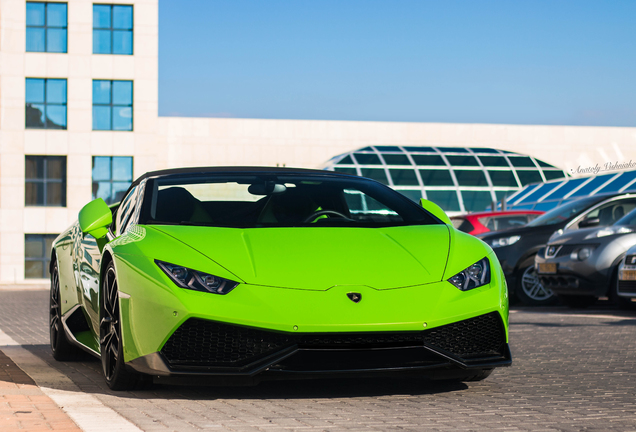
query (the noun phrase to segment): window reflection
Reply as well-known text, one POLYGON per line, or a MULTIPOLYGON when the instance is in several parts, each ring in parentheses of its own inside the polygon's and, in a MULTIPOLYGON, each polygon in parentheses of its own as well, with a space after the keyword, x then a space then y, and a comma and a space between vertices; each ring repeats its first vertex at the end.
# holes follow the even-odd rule
POLYGON ((100 54, 133 55, 133 6, 127 5, 115 5, 93 4, 93 54, 100 54))
POLYGON ((67 125, 67 81, 64 79, 47 79, 27 78, 25 84, 25 127, 39 129, 66 129, 67 125))
POLYGON ((66 156, 25 156, 25 206, 66 206, 66 156))
POLYGON ((93 80, 93 130, 108 130, 129 131, 133 130, 133 81, 109 80, 93 80))
POLYGON ((42 52, 63 53, 67 53, 67 3, 26 2, 26 52, 42 52))
POLYGON ((92 199, 101 198, 108 204, 112 204, 121 201, 125 193, 131 185, 133 177, 133 157, 101 156, 93 156, 92 182, 92 199))
POLYGON ((24 246, 25 254, 25 279, 41 279, 49 277, 50 253, 53 242, 58 234, 26 234, 24 246))

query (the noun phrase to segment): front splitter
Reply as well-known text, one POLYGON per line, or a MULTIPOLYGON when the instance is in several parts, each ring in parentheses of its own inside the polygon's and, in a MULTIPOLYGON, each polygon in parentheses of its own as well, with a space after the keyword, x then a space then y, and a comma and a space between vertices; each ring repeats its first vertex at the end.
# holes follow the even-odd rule
POLYGON ((128 367, 138 372, 154 376, 161 382, 173 384, 228 385, 254 385, 266 380, 325 379, 332 377, 373 377, 407 375, 436 380, 465 378, 483 371, 512 365, 512 361, 509 346, 505 344, 501 355, 469 359, 464 359, 430 346, 420 346, 378 349, 372 350, 340 350, 308 349, 291 347, 241 367, 217 367, 195 366, 177 368, 170 366, 161 353, 157 352, 138 358, 126 363, 128 367), (375 365, 371 362, 359 362, 370 354, 377 357, 395 357, 395 365, 381 361, 375 365), (326 367, 311 367, 326 364, 321 361, 308 362, 302 361, 303 357, 308 358, 332 358, 326 367), (420 361, 403 361, 407 353, 411 360, 419 355, 420 361), (341 368, 338 363, 339 359, 343 359, 341 368))

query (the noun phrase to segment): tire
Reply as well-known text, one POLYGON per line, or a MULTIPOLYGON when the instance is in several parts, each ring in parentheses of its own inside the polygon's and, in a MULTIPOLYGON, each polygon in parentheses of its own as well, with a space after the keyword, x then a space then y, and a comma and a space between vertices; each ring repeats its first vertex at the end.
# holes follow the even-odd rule
POLYGON ((598 298, 594 296, 587 296, 565 295, 558 295, 558 299, 564 304, 569 307, 575 309, 582 309, 586 308, 595 304, 598 298))
POLYGON ((85 356, 81 350, 69 342, 66 336, 62 322, 61 311, 61 300, 59 278, 59 274, 56 260, 55 259, 51 273, 51 281, 49 311, 49 325, 50 345, 53 357, 56 361, 69 361, 83 359, 85 356))
POLYGON ((556 298, 552 291, 543 286, 536 275, 534 265, 534 256, 531 261, 527 260, 521 268, 516 272, 516 281, 515 292, 516 296, 523 305, 530 306, 544 306, 551 305, 556 303, 556 298))
POLYGON ((485 380, 488 377, 492 374, 493 370, 494 369, 484 369, 473 375, 466 378, 462 379, 462 381, 467 382, 476 382, 485 380))
POLYGON ((124 362, 123 349, 123 344, 121 336, 121 319, 119 306, 118 287, 114 264, 111 260, 106 269, 101 285, 100 326, 100 347, 102 367, 106 383, 111 390, 130 390, 147 385, 151 377, 127 369, 124 362))

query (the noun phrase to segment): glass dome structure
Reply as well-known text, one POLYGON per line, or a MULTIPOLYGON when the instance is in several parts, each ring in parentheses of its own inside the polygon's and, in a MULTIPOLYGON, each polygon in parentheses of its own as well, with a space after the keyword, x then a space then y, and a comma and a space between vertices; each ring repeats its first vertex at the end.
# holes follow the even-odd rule
POLYGON ((636 170, 630 171, 620 171, 588 177, 571 178, 530 185, 507 197, 507 209, 514 210, 537 210, 546 211, 573 200, 594 195, 627 192, 636 192, 636 170))
POLYGON ((416 202, 423 197, 434 202, 450 213, 483 211, 493 203, 529 184, 565 178, 563 170, 533 157, 512 152, 488 148, 454 147, 390 146, 367 146, 366 147, 336 156, 327 163, 324 169, 367 177, 384 183, 416 202))

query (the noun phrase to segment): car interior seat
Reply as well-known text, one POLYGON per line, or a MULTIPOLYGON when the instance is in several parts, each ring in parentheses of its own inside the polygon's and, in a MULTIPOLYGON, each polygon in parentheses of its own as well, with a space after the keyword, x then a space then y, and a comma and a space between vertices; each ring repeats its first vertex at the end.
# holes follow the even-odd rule
POLYGON ((258 223, 268 223, 295 224, 300 223, 306 218, 317 210, 318 206, 307 193, 301 192, 291 188, 280 194, 272 194, 263 209, 258 219, 258 223))
POLYGON ((612 207, 608 207, 601 209, 599 212, 599 226, 604 226, 612 224, 614 221, 613 217, 614 213, 614 208, 612 207))
POLYGON ((180 187, 172 187, 158 191, 157 205, 154 220, 177 223, 188 221, 191 222, 211 222, 211 218, 202 206, 200 201, 184 188, 180 187))
POLYGON ((618 205, 620 206, 616 206, 614 210, 614 214, 613 221, 615 222, 620 219, 626 214, 622 205, 618 205))

